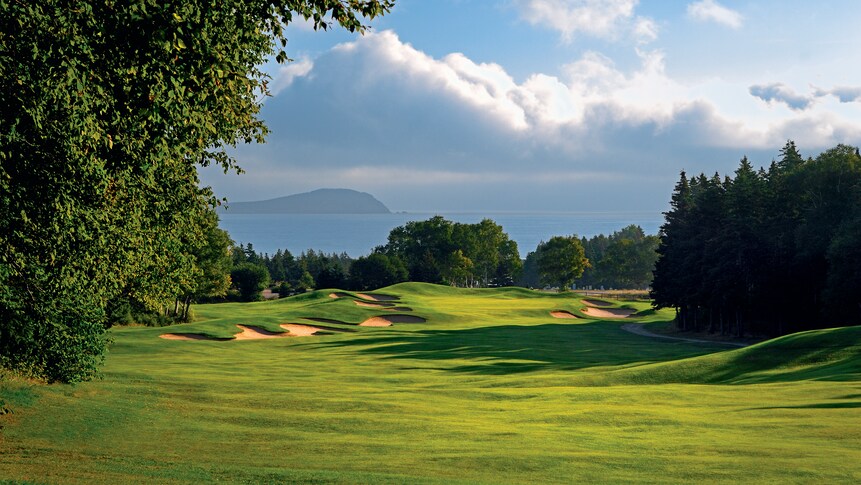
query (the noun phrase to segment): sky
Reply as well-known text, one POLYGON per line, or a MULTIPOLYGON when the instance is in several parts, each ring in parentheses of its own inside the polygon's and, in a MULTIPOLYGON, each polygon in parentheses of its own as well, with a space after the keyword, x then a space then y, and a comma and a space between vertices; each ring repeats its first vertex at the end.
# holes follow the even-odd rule
POLYGON ((301 20, 287 26, 287 53, 294 62, 266 64, 273 96, 266 99, 261 115, 271 130, 267 144, 239 146, 234 153, 245 173, 237 176, 210 169, 201 171, 202 184, 212 186, 218 196, 234 201, 262 200, 322 188, 348 188, 371 193, 394 211, 572 212, 665 210, 679 171, 730 174, 745 155, 757 166, 768 166, 788 139, 794 140, 805 158, 841 143, 859 146, 861 137, 861 1, 608 0, 397 0, 392 12, 373 21, 364 36, 337 29, 321 32, 301 20))

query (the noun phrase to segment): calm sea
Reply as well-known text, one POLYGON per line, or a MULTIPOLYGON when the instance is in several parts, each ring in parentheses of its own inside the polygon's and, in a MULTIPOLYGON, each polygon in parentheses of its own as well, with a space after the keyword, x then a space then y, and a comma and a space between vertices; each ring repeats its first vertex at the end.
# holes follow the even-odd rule
POLYGON ((425 220, 436 215, 441 215, 450 220, 463 223, 476 223, 485 218, 489 218, 501 225, 512 240, 516 241, 522 257, 552 236, 573 234, 590 237, 600 234, 609 234, 631 224, 638 224, 648 234, 656 234, 664 216, 656 212, 526 213, 429 213, 412 212, 408 213, 354 215, 338 214, 315 215, 297 214, 238 214, 220 213, 221 227, 229 232, 236 243, 251 243, 257 252, 272 254, 279 249, 286 249, 296 255, 307 249, 319 250, 326 253, 345 252, 353 257, 368 255, 376 246, 385 244, 390 230, 413 220, 425 220))

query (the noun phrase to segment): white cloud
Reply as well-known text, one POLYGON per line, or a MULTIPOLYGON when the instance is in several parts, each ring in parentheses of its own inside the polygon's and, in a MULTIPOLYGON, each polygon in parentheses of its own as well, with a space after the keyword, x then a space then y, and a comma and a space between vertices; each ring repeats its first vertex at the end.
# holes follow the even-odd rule
POLYGON ((651 19, 634 16, 634 10, 639 0, 517 0, 521 16, 531 24, 543 26, 558 31, 566 42, 572 41, 575 36, 579 34, 608 39, 615 39, 624 34, 632 34, 638 42, 649 42, 657 38, 657 26, 651 19))
POLYGON ((289 87, 296 78, 305 76, 309 74, 313 67, 313 62, 308 59, 303 59, 288 63, 284 65, 280 65, 272 76, 270 87, 270 93, 274 96, 287 87, 289 87))
POLYGON ((720 4, 714 0, 701 0, 688 5, 687 9, 687 13, 690 17, 700 21, 713 21, 722 25, 735 29, 739 29, 743 23, 743 16, 738 12, 728 8, 720 4))
MULTIPOLYGON (((655 207, 664 202, 679 169, 730 172, 741 154, 766 164, 789 137, 810 151, 842 143, 861 143, 861 104, 840 102, 829 95, 801 110, 774 109, 752 97, 748 83, 729 84, 715 79, 683 83, 670 76, 662 50, 637 49, 638 63, 633 69, 623 69, 607 57, 592 51, 560 69, 560 74, 537 73, 518 83, 497 63, 477 63, 459 52, 436 59, 403 42, 392 32, 371 33, 337 47, 283 76, 290 78, 278 95, 267 100, 262 113, 273 132, 265 145, 242 148, 237 159, 248 172, 243 179, 261 192, 231 197, 236 200, 265 198, 327 186, 342 186, 372 191, 375 195, 398 192, 403 200, 445 200, 452 208, 471 200, 489 201, 496 196, 501 205, 520 207, 508 194, 512 187, 534 187, 527 200, 536 204, 558 204, 575 197, 583 203, 608 197, 601 190, 612 185, 608 180, 667 176, 667 183, 653 181, 655 207), (722 93, 721 107, 729 98, 746 109, 727 114, 712 99, 715 92, 722 93), (480 195, 471 187, 485 187, 480 195), (838 104, 844 112, 831 109, 838 104)), ((783 85, 769 85, 775 102, 800 104, 806 101, 783 85)), ((631 204, 634 196, 615 192, 611 196, 631 204)), ((834 96, 852 97, 851 89, 835 88, 834 96)), ((400 207, 419 207, 402 201, 400 207)))
POLYGON ((449 54, 440 61, 400 41, 395 33, 388 31, 374 34, 368 34, 358 41, 339 45, 333 50, 348 53, 360 49, 377 68, 365 71, 358 80, 359 84, 376 83, 381 75, 405 76, 409 83, 422 89, 442 90, 456 96, 460 101, 485 112, 496 121, 516 130, 526 128, 525 112, 507 96, 516 86, 511 76, 507 74, 501 66, 490 63, 477 64, 460 53, 449 54))
MULTIPOLYGON (((321 73, 310 84, 323 79, 351 79, 349 83, 333 83, 332 87, 346 100, 373 100, 386 107, 386 116, 417 116, 418 110, 428 110, 420 116, 438 116, 449 121, 448 128, 464 123, 483 134, 496 133, 510 141, 529 139, 571 146, 571 133, 611 131, 614 126, 638 127, 662 133, 673 129, 694 108, 709 119, 700 120, 701 126, 727 125, 724 144, 743 147, 750 139, 770 143, 768 132, 800 122, 800 115, 773 113, 752 123, 745 118, 734 119, 722 114, 702 93, 698 85, 678 82, 666 73, 664 52, 657 50, 636 50, 640 63, 634 71, 625 72, 616 67, 612 60, 596 52, 587 52, 579 60, 562 67, 563 76, 534 74, 519 84, 497 63, 476 63, 459 52, 436 59, 403 42, 391 30, 367 35, 356 41, 340 45, 332 51, 333 61, 321 66, 319 61, 301 74, 313 79, 319 66, 321 73), (402 113, 392 112, 402 104, 402 113)), ((808 110, 805 120, 821 117, 823 113, 813 110, 813 97, 798 94, 783 83, 750 86, 749 94, 771 103, 782 103, 797 111, 808 110)), ((851 88, 838 88, 828 92, 847 100, 856 94, 851 88)), ((834 142, 828 134, 842 131, 820 130, 819 146, 834 142)), ((827 125, 857 126, 849 121, 829 118, 827 125)), ((794 134, 782 133, 778 141, 794 134)), ((374 112, 362 113, 373 118, 374 112)))

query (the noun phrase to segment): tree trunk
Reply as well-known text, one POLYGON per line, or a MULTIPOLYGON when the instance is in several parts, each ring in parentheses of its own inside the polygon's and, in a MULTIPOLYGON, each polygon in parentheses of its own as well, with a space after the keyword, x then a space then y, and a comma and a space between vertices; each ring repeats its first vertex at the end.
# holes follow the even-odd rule
POLYGON ((187 322, 189 318, 189 316, 191 300, 190 296, 187 296, 184 303, 184 307, 182 317, 182 321, 187 322))

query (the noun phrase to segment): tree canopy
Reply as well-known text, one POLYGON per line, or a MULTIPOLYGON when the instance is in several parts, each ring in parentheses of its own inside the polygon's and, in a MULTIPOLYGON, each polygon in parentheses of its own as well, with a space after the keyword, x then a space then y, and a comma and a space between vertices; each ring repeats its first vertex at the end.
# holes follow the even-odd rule
POLYGON ((578 285, 610 288, 641 289, 647 288, 651 283, 654 266, 657 256, 656 250, 659 242, 658 236, 645 234, 640 226, 630 225, 608 236, 600 235, 587 239, 584 236, 581 240, 586 257, 591 263, 578 281, 578 285))
POLYGON ((275 0, 173 1, 137 0, 128 2, 41 0, 24 2, 0 0, 0 106, 0 298, 0 360, 4 366, 51 380, 74 381, 93 377, 105 349, 104 330, 107 302, 126 293, 149 306, 165 305, 194 286, 190 283, 200 271, 190 242, 205 239, 204 213, 216 200, 210 190, 199 187, 197 167, 217 164, 226 171, 238 168, 225 149, 239 142, 262 142, 268 130, 257 117, 263 97, 268 94, 266 74, 259 69, 269 55, 286 61, 284 27, 297 16, 310 20, 317 29, 334 24, 352 31, 363 31, 362 20, 388 12, 392 0, 275 0))
POLYGON ((780 152, 782 158, 757 171, 745 156, 732 177, 698 175, 690 179, 682 172, 671 199, 671 206, 660 232, 659 258, 655 267, 652 296, 657 307, 674 307, 679 311, 679 327, 742 335, 748 333, 774 335, 818 327, 861 323, 861 255, 861 161, 856 148, 839 144, 814 158, 804 159, 790 140, 780 152))
POLYGON ((410 281, 418 281, 449 284, 468 287, 498 285, 511 285, 518 276, 522 266, 516 242, 512 241, 500 225, 489 219, 485 219, 475 224, 454 223, 438 215, 425 221, 412 221, 391 231, 386 244, 377 251, 400 259, 407 268, 410 281))
POLYGON ((542 284, 556 286, 562 291, 570 289, 573 284, 590 264, 585 255, 584 249, 579 239, 575 236, 555 236, 546 242, 539 245, 536 251, 538 268, 542 284))

